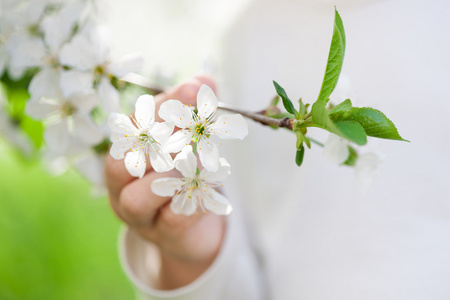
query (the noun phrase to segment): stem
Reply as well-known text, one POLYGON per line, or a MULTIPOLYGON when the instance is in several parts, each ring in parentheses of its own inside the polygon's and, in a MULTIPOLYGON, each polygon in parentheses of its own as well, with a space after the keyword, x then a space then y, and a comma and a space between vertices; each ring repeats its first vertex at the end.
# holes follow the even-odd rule
POLYGON ((193 142, 192 146, 194 155, 197 155, 197 142, 193 142))
MULTIPOLYGON (((288 118, 277 119, 266 116, 262 113, 258 112, 251 112, 237 109, 225 103, 219 102, 217 108, 231 112, 238 113, 263 125, 268 126, 274 126, 291 130, 293 129, 292 120, 288 118)), ((120 81, 131 83, 138 86, 148 89, 154 95, 161 93, 168 88, 160 86, 153 85, 147 78, 138 74, 134 73, 130 73, 120 79, 120 81)))
POLYGON ((148 90, 154 95, 162 93, 169 88, 167 87, 153 84, 150 80, 143 76, 139 74, 135 73, 129 73, 123 77, 119 79, 119 81, 133 84, 137 86, 139 86, 148 90))
POLYGON ((286 117, 281 119, 277 119, 266 116, 258 112, 251 112, 238 109, 235 108, 225 103, 219 102, 218 104, 218 108, 228 111, 236 113, 238 113, 259 123, 266 126, 274 126, 284 128, 288 128, 286 129, 292 130, 292 119, 290 119, 286 117))
MULTIPOLYGON (((193 153, 197 158, 197 142, 193 142, 192 145, 193 153)), ((196 169, 196 175, 199 175, 200 173, 200 171, 198 167, 196 169)))
POLYGON ((310 141, 317 145, 321 147, 324 147, 324 144, 310 137, 307 137, 310 141))

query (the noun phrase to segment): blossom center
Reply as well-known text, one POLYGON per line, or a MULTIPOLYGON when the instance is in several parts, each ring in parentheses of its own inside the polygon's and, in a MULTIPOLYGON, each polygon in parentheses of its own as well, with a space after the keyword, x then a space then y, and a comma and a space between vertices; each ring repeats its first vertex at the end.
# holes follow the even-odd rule
POLYGON ((186 193, 188 198, 191 199, 193 191, 197 189, 201 190, 202 184, 203 186, 202 180, 198 178, 198 176, 193 177, 195 178, 189 178, 185 184, 183 189, 186 193))
POLYGON ((202 123, 198 123, 194 126, 191 128, 193 134, 192 137, 192 141, 197 142, 204 136, 209 137, 208 130, 208 125, 211 123, 207 120, 206 120, 202 123))
POLYGON ((73 106, 70 102, 66 102, 64 103, 63 103, 60 109, 61 114, 66 117, 71 116, 75 114, 77 110, 77 108, 73 106))
POLYGON ((139 143, 142 145, 140 146, 145 146, 151 144, 157 143, 157 141, 152 137, 150 135, 148 131, 143 131, 145 132, 141 132, 138 137, 139 143))

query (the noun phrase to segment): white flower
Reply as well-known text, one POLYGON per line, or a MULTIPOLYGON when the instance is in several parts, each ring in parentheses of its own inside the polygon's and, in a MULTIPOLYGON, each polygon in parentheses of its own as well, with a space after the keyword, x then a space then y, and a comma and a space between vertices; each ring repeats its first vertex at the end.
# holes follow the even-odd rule
POLYGON ((127 55, 118 60, 111 62, 109 52, 109 43, 106 31, 89 23, 84 27, 82 31, 78 34, 68 43, 62 47, 60 55, 61 63, 71 67, 80 72, 89 72, 93 80, 99 96, 103 101, 103 106, 106 112, 116 112, 120 111, 119 94, 115 87, 112 85, 110 80, 112 76, 120 78, 129 73, 139 71, 143 62, 143 57, 139 54, 135 53, 127 55))
POLYGON ((248 133, 248 129, 247 124, 242 116, 238 114, 224 114, 215 119, 218 102, 214 92, 206 85, 202 85, 197 95, 197 111, 192 110, 191 107, 183 104, 177 100, 168 100, 161 105, 159 112, 160 117, 168 122, 172 122, 181 129, 170 138, 165 149, 168 152, 178 152, 193 141, 197 143, 197 149, 201 163, 208 170, 214 172, 218 170, 219 166, 219 154, 217 146, 210 139, 211 136, 216 136, 223 139, 243 139, 248 133))
POLYGON ((68 41, 72 36, 74 28, 83 10, 83 4, 78 2, 68 3, 64 5, 58 10, 49 15, 45 15, 45 9, 53 1, 30 1, 29 6, 26 11, 16 15, 14 23, 15 31, 13 35, 9 38, 7 49, 11 58, 10 67, 14 74, 18 75, 23 73, 25 69, 33 67, 59 67, 59 51, 64 42, 68 41))
MULTIPOLYGON (((362 154, 356 154, 356 161, 354 166, 355 170, 356 182, 358 190, 364 195, 372 183, 375 172, 378 166, 382 161, 384 155, 378 152, 373 151, 371 152, 366 152, 362 154)), ((329 158, 338 164, 344 163, 349 157, 350 153, 349 146, 349 142, 345 139, 331 133, 324 145, 323 155, 329 158)))
POLYGON ((355 172, 358 190, 364 195, 366 194, 368 189, 372 184, 375 173, 376 170, 383 159, 383 155, 377 152, 365 152, 367 153, 360 154, 357 159, 355 166, 355 172))
POLYGON ((162 146, 168 139, 173 130, 173 125, 165 123, 159 123, 154 121, 155 113, 155 103, 153 97, 149 95, 143 95, 138 98, 135 107, 135 118, 132 117, 135 126, 129 118, 123 114, 111 113, 108 122, 111 132, 111 140, 113 144, 110 150, 111 156, 116 159, 123 159, 126 151, 131 150, 126 154, 125 161, 125 165, 129 173, 133 176, 142 178, 145 172, 147 163, 146 156, 150 155, 150 161, 154 170, 158 172, 170 171, 173 167, 173 161, 170 155, 162 151, 162 146))
POLYGON ((73 165, 75 169, 79 172, 87 179, 92 183, 94 193, 100 196, 105 194, 105 171, 104 173, 105 165, 105 155, 99 154, 92 150, 88 150, 88 151, 74 158, 73 165))
POLYGON ((81 94, 74 94, 64 98, 61 92, 59 98, 49 98, 43 97, 36 101, 32 100, 27 103, 26 110, 27 114, 36 119, 45 120, 47 124, 44 134, 44 138, 47 146, 50 150, 58 154, 71 154, 85 148, 98 144, 103 138, 103 134, 98 126, 92 120, 89 114, 97 103, 97 98, 94 91, 81 94))
POLYGON ((199 207, 204 211, 208 210, 220 215, 227 215, 231 213, 232 209, 230 202, 213 188, 221 185, 217 182, 221 182, 230 174, 230 166, 224 158, 219 159, 219 167, 217 172, 211 172, 205 169, 198 173, 197 170, 197 160, 195 155, 193 154, 191 146, 186 146, 177 156, 174 161, 175 168, 183 174, 184 178, 163 178, 153 181, 151 187, 153 192, 160 196, 173 196, 170 206, 173 212, 177 214, 192 215, 199 207))
POLYGON ((334 134, 330 133, 324 145, 322 154, 336 163, 341 164, 345 162, 349 157, 349 150, 348 146, 349 144, 347 140, 338 136, 334 134))

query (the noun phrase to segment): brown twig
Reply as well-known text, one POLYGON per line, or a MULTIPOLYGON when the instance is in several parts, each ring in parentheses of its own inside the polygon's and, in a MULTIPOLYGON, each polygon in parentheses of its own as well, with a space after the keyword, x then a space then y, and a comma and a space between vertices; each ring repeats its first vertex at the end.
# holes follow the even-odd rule
POLYGON ((266 116, 264 114, 256 112, 250 112, 237 109, 225 103, 219 102, 218 104, 218 108, 224 110, 240 114, 257 122, 263 125, 268 126, 274 126, 282 128, 286 128, 290 130, 292 130, 292 120, 288 118, 277 119, 266 116))
MULTIPOLYGON (((264 115, 265 111, 259 112, 250 112, 241 110, 233 107, 225 103, 219 102, 217 108, 231 112, 240 114, 261 124, 267 126, 273 126, 282 128, 286 128, 292 131, 292 120, 288 118, 277 119, 269 117, 264 115)), ((130 73, 120 79, 122 81, 130 83, 144 88, 149 90, 153 95, 159 94, 163 92, 167 89, 166 87, 158 86, 151 83, 152 82, 145 77, 135 73, 130 73)))

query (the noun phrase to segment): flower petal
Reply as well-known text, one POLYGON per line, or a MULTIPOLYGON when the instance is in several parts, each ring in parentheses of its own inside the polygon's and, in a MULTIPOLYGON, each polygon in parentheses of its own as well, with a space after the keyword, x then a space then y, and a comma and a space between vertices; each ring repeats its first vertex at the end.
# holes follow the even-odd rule
POLYGON ((198 142, 197 149, 199 156, 200 160, 204 168, 208 170, 208 171, 215 172, 219 169, 219 152, 217 146, 208 140, 202 139, 198 142))
POLYGON ((174 123, 177 127, 182 128, 187 128, 193 125, 194 121, 193 122, 192 116, 193 112, 189 106, 184 104, 177 100, 168 100, 161 104, 158 114, 165 121, 174 123))
POLYGON ((110 155, 115 159, 123 159, 126 152, 132 148, 133 148, 134 144, 132 140, 126 139, 119 139, 121 140, 114 141, 110 149, 110 155))
POLYGON ((137 131, 136 127, 132 124, 129 118, 123 114, 115 113, 111 113, 108 119, 108 125, 111 131, 111 141, 114 142, 119 139, 126 138, 129 136, 133 136, 137 131))
POLYGON ((148 128, 150 124, 154 122, 155 110, 155 102, 152 95, 141 95, 137 100, 135 106, 135 118, 141 128, 148 128))
POLYGON ((60 85, 64 96, 67 97, 74 94, 81 93, 85 92, 92 89, 94 80, 93 75, 90 73, 82 72, 74 70, 70 70, 68 71, 62 71, 60 78, 60 85))
POLYGON ((10 66, 15 69, 22 70, 33 67, 40 67, 45 65, 43 59, 46 55, 46 48, 42 39, 35 37, 14 36, 10 38, 7 49, 10 55, 10 66))
POLYGON ((96 66, 96 61, 93 47, 86 35, 82 34, 77 34, 72 38, 70 42, 62 46, 59 57, 61 64, 65 65, 85 71, 89 70, 93 70, 96 66))
POLYGON ((180 193, 182 194, 175 195, 172 199, 170 206, 171 210, 176 214, 182 214, 188 216, 194 214, 197 208, 197 203, 194 199, 194 197, 188 198, 186 193, 180 193))
POLYGON ((99 126, 94 123, 88 116, 78 114, 73 115, 74 125, 74 135, 81 141, 89 145, 95 145, 101 142, 104 137, 101 130, 99 126))
POLYGON ((197 95, 197 102, 198 116, 203 119, 205 119, 209 117, 213 112, 214 114, 216 110, 218 105, 218 101, 216 96, 210 87, 204 84, 200 87, 198 94, 197 95))
POLYGON ((228 215, 231 213, 232 209, 231 203, 221 194, 217 192, 213 189, 212 188, 208 188, 208 197, 203 198, 203 204, 206 209, 218 215, 228 215))
POLYGON ((174 165, 177 170, 181 172, 184 177, 188 178, 192 178, 195 176, 197 168, 197 161, 196 157, 192 151, 192 147, 189 145, 184 148, 176 157, 174 161, 174 165))
POLYGON ((138 54, 137 52, 126 55, 120 59, 111 63, 108 67, 108 71, 118 78, 122 77, 131 72, 137 72, 141 69, 144 62, 143 56, 139 53, 138 54))
POLYGON ((323 152, 322 152, 325 157, 327 157, 338 164, 340 164, 346 161, 347 160, 349 155, 348 142, 344 139, 334 134, 330 133, 324 145, 323 152))
POLYGON ((132 176, 142 178, 145 173, 146 167, 145 155, 143 151, 139 151, 136 147, 126 154, 124 162, 125 162, 125 166, 127 170, 132 176))
POLYGON ((212 134, 217 136, 223 139, 243 139, 248 133, 248 127, 247 123, 243 117, 239 114, 225 114, 218 117, 218 119, 214 123, 209 126, 208 131, 212 134))
POLYGON ((43 20, 41 26, 43 30, 46 44, 50 49, 51 53, 57 53, 64 42, 68 40, 73 32, 74 26, 77 20, 79 19, 84 7, 83 3, 75 1, 75 2, 65 4, 57 13, 51 14, 46 16, 43 20))
POLYGON ((205 181, 210 182, 221 182, 223 181, 229 176, 230 172, 230 165, 226 160, 225 158, 220 158, 219 161, 219 167, 217 171, 218 172, 211 172, 206 169, 203 169, 200 173, 200 178, 205 181))
POLYGON ((172 158, 170 154, 162 152, 159 146, 154 146, 156 151, 152 151, 152 150, 149 151, 150 161, 153 169, 157 172, 162 173, 160 172, 165 172, 171 170, 174 166, 172 158))
POLYGON ((181 178, 160 178, 155 180, 154 180, 151 185, 152 192, 157 195, 164 197, 169 197, 175 195, 176 191, 181 189, 183 184, 183 182, 181 178))
POLYGON ((60 154, 65 152, 68 146, 70 138, 68 124, 66 119, 59 122, 48 126, 44 133, 44 139, 48 148, 55 153, 60 154))
POLYGON ((369 188, 372 184, 376 170, 383 159, 383 155, 379 153, 375 152, 369 152, 359 155, 359 156, 356 162, 355 168, 355 172, 358 190, 364 195, 366 194, 369 188))
POLYGON ((119 93, 105 76, 100 81, 98 88, 98 93, 103 102, 103 106, 104 110, 108 113, 121 111, 120 110, 120 98, 119 93))
POLYGON ((80 113, 84 114, 88 114, 98 105, 100 101, 98 96, 93 89, 89 91, 84 91, 86 92, 71 95, 68 99, 73 105, 73 106, 77 108, 77 112, 80 113))
MULTIPOLYGON (((166 122, 162 123, 154 123, 149 132, 150 132, 150 136, 163 146, 169 139, 170 136, 173 131, 174 127, 172 123, 169 123, 166 122)), ((165 152, 165 147, 161 149, 165 152)))
POLYGON ((56 111, 60 108, 56 100, 53 104, 51 101, 33 101, 29 100, 26 104, 25 110, 26 114, 37 120, 41 120, 45 118, 51 114, 51 113, 56 111))
POLYGON ((54 98, 58 98, 62 97, 62 93, 60 89, 58 84, 56 84, 60 79, 60 74, 58 71, 51 68, 44 68, 34 76, 30 82, 29 88, 28 90, 30 94, 32 101, 36 101, 43 97, 54 98))
POLYGON ((98 155, 93 151, 89 151, 88 153, 79 157, 73 162, 73 166, 84 176, 95 185, 98 187, 104 186, 105 182, 105 174, 104 169, 105 161, 104 156, 98 155))
POLYGON ((192 133, 189 131, 180 130, 171 135, 167 141, 163 146, 163 151, 165 152, 172 153, 176 153, 180 151, 185 147, 191 143, 192 137, 192 133))

